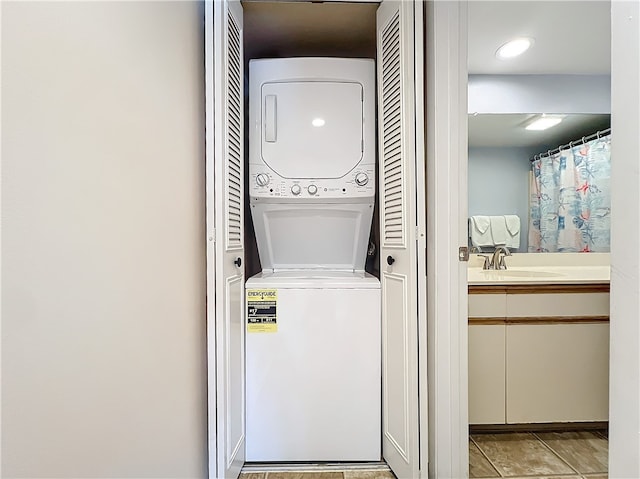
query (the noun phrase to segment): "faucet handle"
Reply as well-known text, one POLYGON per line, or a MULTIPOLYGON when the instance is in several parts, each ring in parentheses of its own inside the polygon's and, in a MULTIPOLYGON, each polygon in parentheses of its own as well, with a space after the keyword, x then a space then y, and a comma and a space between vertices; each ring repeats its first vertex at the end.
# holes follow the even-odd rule
POLYGON ((511 253, 509 249, 505 248, 502 249, 503 254, 500 254, 499 257, 498 265, 497 265, 496 269, 504 270, 508 269, 505 261, 506 256, 511 256, 511 253))
POLYGON ((481 254, 477 256, 479 256, 484 258, 483 270, 489 270, 491 265, 490 258, 488 255, 481 254))

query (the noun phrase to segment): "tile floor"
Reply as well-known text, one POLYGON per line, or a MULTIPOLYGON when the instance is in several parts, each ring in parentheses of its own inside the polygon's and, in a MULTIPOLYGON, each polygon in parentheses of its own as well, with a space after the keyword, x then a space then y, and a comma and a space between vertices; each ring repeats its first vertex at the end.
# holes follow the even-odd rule
POLYGON ((472 434, 469 441, 470 478, 504 478, 567 479, 607 479, 608 440, 605 434, 600 432, 581 431, 579 432, 560 432, 477 434, 472 434))
MULTIPOLYGON (((559 432, 472 434, 469 442, 470 478, 495 479, 503 478, 518 479, 607 479, 608 442, 606 433, 597 431, 582 431, 578 432, 559 432)), ((245 472, 240 475, 240 479, 397 479, 390 471, 379 470, 373 471, 358 470, 352 471, 330 471, 300 472, 296 471, 282 472, 245 472)))
POLYGON ((374 471, 358 470, 353 471, 325 471, 303 472, 249 472, 241 473, 240 479, 396 479, 394 475, 389 471, 378 470, 374 471))

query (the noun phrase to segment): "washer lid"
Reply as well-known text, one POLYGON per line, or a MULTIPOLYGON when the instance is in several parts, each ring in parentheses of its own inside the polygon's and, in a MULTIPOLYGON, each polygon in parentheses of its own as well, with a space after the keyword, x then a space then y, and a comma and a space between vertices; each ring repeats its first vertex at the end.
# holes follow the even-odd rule
POLYGON ((253 276, 246 281, 246 289, 253 289, 271 288, 286 289, 338 289, 342 290, 347 289, 369 289, 380 290, 380 283, 378 279, 370 274, 365 272, 327 271, 322 272, 306 271, 300 271, 271 272, 265 271, 261 272, 253 276))
POLYGON ((285 178, 341 178, 353 169, 361 161, 363 153, 363 86, 355 82, 301 81, 286 82, 270 82, 262 85, 262 117, 261 152, 264 162, 279 175, 285 178))
POLYGON ((251 202, 251 210, 261 265, 263 270, 271 270, 360 271, 364 271, 373 209, 373 203, 359 202, 339 204, 306 203, 308 204, 251 202))

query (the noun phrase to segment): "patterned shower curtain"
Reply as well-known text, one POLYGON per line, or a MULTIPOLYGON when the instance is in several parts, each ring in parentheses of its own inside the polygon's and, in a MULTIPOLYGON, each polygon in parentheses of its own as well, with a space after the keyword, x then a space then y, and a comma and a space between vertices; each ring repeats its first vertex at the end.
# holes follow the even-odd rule
POLYGON ((610 252, 610 134, 532 162, 532 170, 530 190, 529 252, 610 252))

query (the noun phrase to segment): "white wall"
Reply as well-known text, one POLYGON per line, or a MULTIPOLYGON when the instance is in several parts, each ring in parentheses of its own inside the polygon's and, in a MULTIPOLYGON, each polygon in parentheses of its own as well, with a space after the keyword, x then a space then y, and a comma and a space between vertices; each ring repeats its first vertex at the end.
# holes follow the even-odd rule
POLYGON ((494 215, 515 214, 519 216, 521 221, 521 231, 519 252, 526 252, 528 244, 529 173, 531 166, 529 159, 536 153, 529 148, 510 148, 506 147, 484 148, 475 147, 469 149, 468 166, 468 181, 469 215, 494 215))
POLYGON ((579 114, 608 114, 611 110, 611 78, 607 75, 469 75, 469 102, 468 112, 473 113, 552 113, 579 114))
POLYGON ((206 473, 206 409, 203 79, 203 50, 202 9, 197 3, 181 2, 2 2, 2 477, 109 477, 204 477, 206 473))
POLYGON ((639 248, 640 228, 640 195, 638 189, 640 178, 639 164, 640 138, 638 134, 640 130, 640 57, 637 52, 640 41, 640 1, 612 1, 612 156, 613 160, 611 184, 612 198, 611 271, 610 374, 610 387, 609 478, 640 478, 640 252, 639 248))

